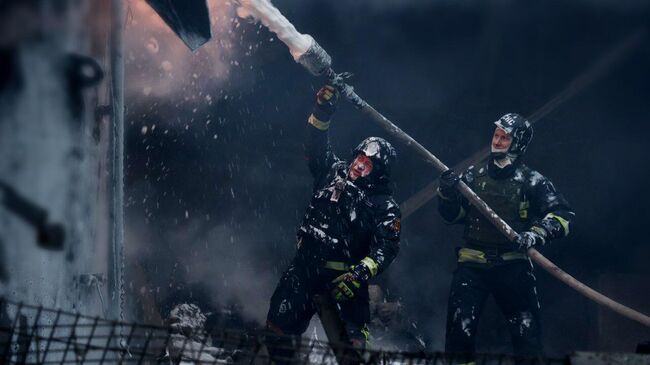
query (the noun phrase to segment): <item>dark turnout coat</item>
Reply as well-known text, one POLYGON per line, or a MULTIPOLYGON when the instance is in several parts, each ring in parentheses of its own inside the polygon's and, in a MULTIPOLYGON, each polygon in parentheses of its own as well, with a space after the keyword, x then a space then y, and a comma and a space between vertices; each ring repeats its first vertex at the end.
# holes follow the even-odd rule
MULTIPOLYGON (((304 333, 313 315, 317 310, 313 301, 314 296, 330 290, 332 280, 359 263, 368 256, 377 264, 377 273, 383 271, 395 258, 399 249, 400 227, 400 211, 391 194, 387 177, 381 175, 382 169, 373 169, 377 176, 370 175, 370 179, 360 178, 353 182, 347 179, 348 163, 336 157, 329 146, 328 133, 308 125, 308 135, 305 147, 309 168, 315 180, 311 199, 297 233, 298 249, 296 256, 284 272, 272 297, 267 318, 267 326, 277 333, 298 335, 304 333)), ((339 303, 341 318, 344 322, 350 338, 363 341, 368 337, 366 325, 370 319, 367 284, 363 282, 355 298, 339 303)))
POLYGON ((305 150, 309 168, 314 178, 313 193, 308 207, 298 231, 299 251, 318 261, 342 261, 353 266, 366 256, 377 262, 379 272, 383 271, 395 258, 399 250, 400 228, 400 220, 401 214, 398 205, 393 198, 386 176, 371 176, 353 182, 347 179, 349 163, 340 159, 332 152, 327 132, 308 126, 308 133, 305 150))
MULTIPOLYGON (((522 163, 517 163, 502 169, 497 168, 489 161, 477 167, 471 166, 461 176, 462 180, 502 218, 516 231, 520 233, 529 229, 533 225, 545 219, 550 240, 563 237, 569 234, 569 226, 574 214, 567 201, 555 188, 551 181, 536 171, 532 170, 522 163)), ((439 198, 439 212, 446 222, 452 224, 465 224, 464 239, 470 247, 481 246, 488 248, 516 249, 516 245, 510 242, 474 207, 463 197, 453 200, 439 198)))

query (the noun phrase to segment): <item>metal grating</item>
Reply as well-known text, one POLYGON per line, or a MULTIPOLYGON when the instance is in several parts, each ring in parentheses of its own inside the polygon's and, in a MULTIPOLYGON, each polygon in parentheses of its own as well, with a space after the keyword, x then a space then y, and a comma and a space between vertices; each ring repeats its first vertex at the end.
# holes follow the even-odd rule
MULTIPOLYGON (((269 338, 268 334, 261 332, 249 332, 233 329, 194 330, 191 326, 173 325, 166 327, 122 322, 4 300, 0 314, 0 363, 5 364, 264 364, 279 363, 302 364, 438 364, 442 365, 465 363, 469 359, 438 353, 410 353, 367 350, 358 350, 345 346, 334 346, 336 354, 329 343, 301 337, 269 338), (282 357, 276 353, 292 354, 288 357, 282 357), (272 360, 269 352, 276 354, 272 360)), ((476 365, 541 364, 565 364, 563 360, 543 359, 515 359, 506 355, 476 355, 476 365)))

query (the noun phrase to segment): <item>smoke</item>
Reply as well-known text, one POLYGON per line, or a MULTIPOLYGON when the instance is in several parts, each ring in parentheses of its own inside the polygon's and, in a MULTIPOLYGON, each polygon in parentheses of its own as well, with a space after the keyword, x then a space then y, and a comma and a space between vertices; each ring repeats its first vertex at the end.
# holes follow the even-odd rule
MULTIPOLYGON (((135 264, 131 275, 143 302, 152 296, 157 304, 180 289, 197 283, 209 293, 211 305, 222 306, 235 303, 246 319, 263 323, 271 294, 286 261, 278 261, 278 253, 293 248, 293 227, 272 214, 277 203, 268 201, 287 194, 276 184, 283 180, 283 188, 295 191, 294 186, 307 184, 293 173, 286 173, 274 180, 268 178, 278 163, 270 151, 284 151, 286 147, 276 142, 284 131, 268 112, 250 116, 254 104, 251 99, 241 101, 262 75, 250 61, 257 47, 270 38, 259 39, 260 28, 239 21, 228 3, 210 4, 214 38, 193 54, 143 1, 133 8, 127 31, 127 118, 131 123, 127 152, 129 163, 127 180, 127 261, 135 264)), ((287 205, 291 217, 295 206, 287 205)), ((268 107, 276 114, 279 107, 268 107)), ((294 161, 302 162, 299 153, 294 161)))
POLYGON ((235 58, 237 49, 233 29, 239 24, 234 13, 234 8, 226 2, 220 1, 209 2, 210 17, 212 25, 213 38, 194 53, 186 46, 145 1, 131 1, 129 5, 125 40, 127 81, 126 97, 148 96, 167 97, 182 94, 188 97, 194 94, 197 90, 210 88, 217 89, 229 79, 231 67, 237 62, 235 58))
MULTIPOLYGON (((210 198, 213 205, 224 210, 224 217, 203 207, 191 206, 186 209, 173 210, 168 207, 159 212, 153 212, 148 208, 141 209, 148 203, 131 205, 127 212, 129 227, 127 260, 144 268, 146 278, 140 281, 147 291, 155 291, 160 299, 165 298, 179 289, 197 284, 206 289, 211 301, 209 305, 222 307, 234 304, 241 309, 241 315, 247 320, 264 323, 269 299, 281 272, 287 264, 286 260, 278 260, 278 253, 286 258, 291 257, 286 251, 293 249, 294 233, 278 218, 254 205, 266 203, 261 201, 248 205, 237 202, 246 199, 237 197, 242 194, 239 187, 228 188, 228 196, 210 198), (227 201, 232 196, 241 207, 233 208, 227 201)), ((134 196, 148 196, 153 206, 160 204, 169 192, 153 188, 142 182, 128 189, 134 196)), ((250 177, 257 174, 264 169, 252 166, 250 177)), ((252 185, 244 188, 263 189, 252 185)))
POLYGON ((253 319, 260 323, 264 323, 268 301, 275 284, 275 273, 273 261, 265 259, 259 255, 261 246, 270 245, 259 232, 270 232, 269 227, 261 227, 250 222, 239 232, 224 224, 216 226, 198 241, 207 254, 195 252, 185 263, 188 281, 205 283, 211 292, 215 294, 217 303, 226 304, 234 301, 241 304, 244 317, 253 319))
MULTIPOLYGON (((272 131, 263 130, 255 132, 243 130, 243 136, 238 135, 244 126, 259 127, 262 123, 249 124, 240 118, 224 121, 215 110, 215 123, 181 124, 189 128, 167 128, 156 121, 158 115, 184 115, 184 110, 162 108, 144 117, 150 126, 144 134, 142 129, 132 128, 130 142, 127 220, 127 235, 128 260, 141 270, 134 270, 136 286, 142 292, 152 292, 162 300, 182 288, 198 284, 210 294, 211 306, 236 304, 246 319, 263 323, 271 293, 295 245, 294 223, 287 223, 306 202, 295 202, 291 195, 299 196, 310 188, 300 153, 287 157, 301 166, 287 169, 285 162, 270 153, 274 144, 279 151, 287 147, 275 144, 272 131), (253 149, 236 147, 245 138, 253 149)), ((203 115, 218 106, 202 105, 196 114, 203 115)), ((136 104, 130 113, 137 116, 142 115, 141 105, 136 104)))
MULTIPOLYGON (((214 224, 201 218, 192 219, 176 228, 166 231, 164 236, 159 236, 156 244, 164 249, 156 251, 153 256, 150 248, 151 242, 131 240, 128 260, 132 262, 142 262, 158 277, 149 282, 146 288, 160 291, 161 298, 166 297, 175 291, 188 285, 199 284, 209 292, 211 303, 203 303, 212 306, 226 306, 235 303, 241 310, 244 318, 260 323, 264 323, 269 298, 275 285, 278 269, 277 262, 262 254, 265 247, 272 248, 274 243, 268 240, 273 234, 273 228, 265 225, 245 221, 242 226, 236 227, 224 222, 214 224)), ((132 227, 130 238, 146 236, 148 227, 142 226, 138 228, 132 227)))

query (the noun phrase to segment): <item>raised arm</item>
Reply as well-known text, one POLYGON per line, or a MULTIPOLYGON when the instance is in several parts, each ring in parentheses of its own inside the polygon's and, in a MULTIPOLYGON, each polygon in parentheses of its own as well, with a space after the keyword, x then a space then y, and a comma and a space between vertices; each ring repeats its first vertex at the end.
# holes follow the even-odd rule
POLYGON ((316 182, 320 181, 329 171, 332 165, 339 160, 332 151, 329 141, 329 129, 331 118, 336 109, 336 104, 338 97, 337 91, 331 85, 326 85, 317 92, 316 102, 308 119, 306 144, 304 146, 305 154, 309 168, 316 182))

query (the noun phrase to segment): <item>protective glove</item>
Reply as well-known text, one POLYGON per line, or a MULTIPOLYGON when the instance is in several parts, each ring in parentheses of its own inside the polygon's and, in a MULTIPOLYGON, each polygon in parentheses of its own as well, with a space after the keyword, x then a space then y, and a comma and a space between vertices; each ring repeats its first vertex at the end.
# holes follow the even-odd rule
POLYGON ((546 231, 542 228, 537 226, 533 226, 529 231, 524 232, 520 234, 517 240, 517 245, 518 243, 520 249, 526 250, 532 247, 544 245, 546 242, 547 235, 546 231))
POLYGON ((364 258, 360 264, 353 267, 347 272, 339 276, 332 281, 334 287, 331 291, 332 297, 338 302, 349 300, 354 298, 363 284, 368 281, 370 277, 377 273, 376 264, 371 258, 364 258))
POLYGON ((438 195, 444 199, 451 200, 456 200, 460 194, 456 188, 456 186, 460 180, 460 178, 453 169, 448 169, 441 174, 439 178, 438 195))
POLYGON ((328 122, 336 110, 337 106, 338 96, 338 92, 334 86, 327 84, 321 88, 318 92, 316 96, 316 102, 313 108, 312 115, 320 121, 323 122, 328 122))

